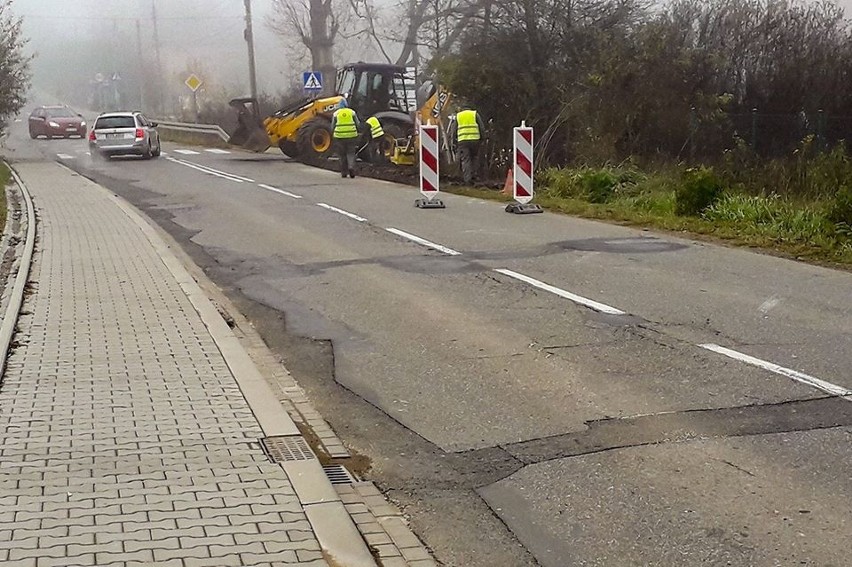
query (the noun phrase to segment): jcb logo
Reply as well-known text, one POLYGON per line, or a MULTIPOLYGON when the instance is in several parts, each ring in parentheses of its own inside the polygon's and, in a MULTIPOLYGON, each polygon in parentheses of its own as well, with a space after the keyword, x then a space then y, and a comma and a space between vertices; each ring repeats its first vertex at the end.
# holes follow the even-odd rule
POLYGON ((338 104, 330 104, 323 108, 323 112, 332 112, 338 108, 338 104))
POLYGON ((449 98, 449 94, 446 92, 440 92, 437 101, 431 112, 433 118, 438 118, 440 115, 449 98))

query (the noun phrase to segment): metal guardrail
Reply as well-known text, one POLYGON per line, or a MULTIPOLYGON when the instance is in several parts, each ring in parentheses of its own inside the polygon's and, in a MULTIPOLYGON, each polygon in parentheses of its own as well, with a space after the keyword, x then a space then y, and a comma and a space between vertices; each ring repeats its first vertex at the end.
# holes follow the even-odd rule
POLYGON ((229 140, 229 136, 220 126, 216 125, 176 122, 156 119, 154 117, 153 121, 157 123, 160 129, 172 130, 186 132, 205 134, 215 135, 225 142, 229 140))

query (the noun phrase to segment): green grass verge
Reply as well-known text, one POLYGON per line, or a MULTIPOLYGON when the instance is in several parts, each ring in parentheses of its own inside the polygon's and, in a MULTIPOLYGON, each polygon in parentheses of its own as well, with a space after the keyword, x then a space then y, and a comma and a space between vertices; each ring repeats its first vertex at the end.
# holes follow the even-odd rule
MULTIPOLYGON (((585 177, 582 170, 555 170, 544 176, 534 201, 549 211, 632 226, 645 227, 731 245, 758 248, 771 253, 849 270, 852 266, 852 231, 849 224, 831 221, 834 203, 829 200, 805 200, 793 201, 774 196, 751 196, 724 190, 711 206, 694 216, 678 214, 678 191, 683 188, 680 175, 664 174, 648 176, 636 174, 627 179, 620 179, 615 175, 613 184, 603 181, 597 171, 585 177), (604 192, 601 187, 612 186, 604 192)), ((457 187, 446 189, 451 193, 506 202, 512 200, 498 191, 478 188, 457 187)))
POLYGON ((0 233, 5 227, 7 212, 6 195, 5 188, 12 178, 9 170, 5 163, 0 162, 0 190, 0 215, 0 233))

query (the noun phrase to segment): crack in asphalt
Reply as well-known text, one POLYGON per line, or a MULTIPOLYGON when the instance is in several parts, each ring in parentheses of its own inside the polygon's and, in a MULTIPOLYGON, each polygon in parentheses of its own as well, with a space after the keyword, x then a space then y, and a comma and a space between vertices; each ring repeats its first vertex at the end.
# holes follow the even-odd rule
POLYGON ((631 447, 690 441, 697 439, 738 437, 825 429, 852 425, 852 405, 840 397, 821 397, 809 399, 768 404, 708 409, 699 409, 643 416, 599 420, 590 422, 586 431, 523 441, 501 446, 506 452, 526 465, 631 447))

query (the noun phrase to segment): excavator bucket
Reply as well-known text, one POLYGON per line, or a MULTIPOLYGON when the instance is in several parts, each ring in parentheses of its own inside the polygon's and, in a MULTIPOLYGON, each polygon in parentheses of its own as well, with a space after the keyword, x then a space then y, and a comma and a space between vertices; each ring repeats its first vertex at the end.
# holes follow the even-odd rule
POLYGON ((259 117, 257 99, 245 98, 230 100, 229 105, 237 110, 237 127, 230 136, 228 142, 233 145, 241 146, 251 151, 261 153, 266 151, 270 146, 270 140, 262 121, 259 117))

